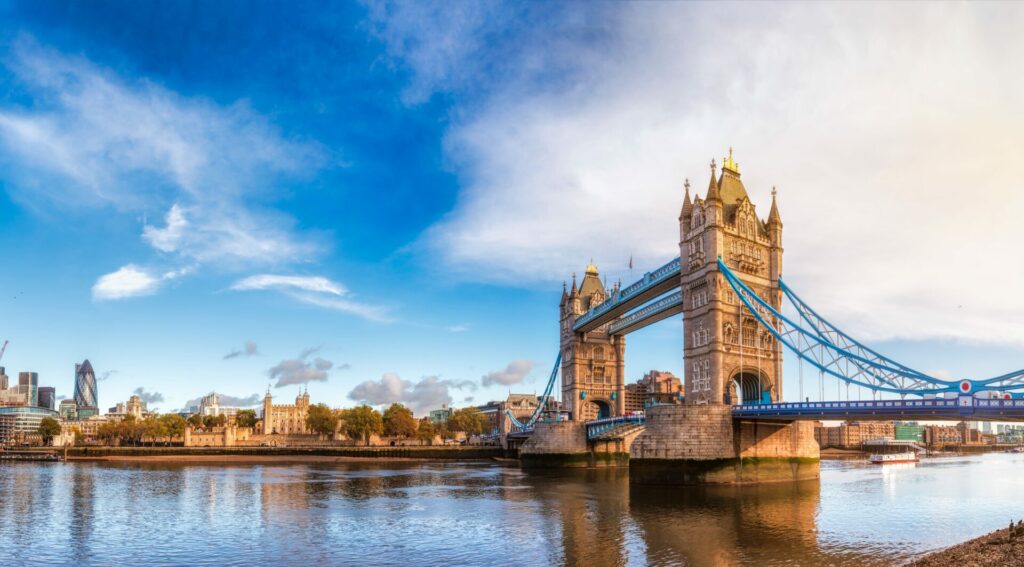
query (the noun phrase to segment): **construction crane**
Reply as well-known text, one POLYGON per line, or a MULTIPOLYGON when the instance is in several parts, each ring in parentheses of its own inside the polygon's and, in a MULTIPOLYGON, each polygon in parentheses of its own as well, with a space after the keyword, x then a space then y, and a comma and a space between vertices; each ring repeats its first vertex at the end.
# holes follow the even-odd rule
POLYGON ((1 361, 8 344, 9 340, 5 340, 3 344, 0 348, 0 359, 1 361))

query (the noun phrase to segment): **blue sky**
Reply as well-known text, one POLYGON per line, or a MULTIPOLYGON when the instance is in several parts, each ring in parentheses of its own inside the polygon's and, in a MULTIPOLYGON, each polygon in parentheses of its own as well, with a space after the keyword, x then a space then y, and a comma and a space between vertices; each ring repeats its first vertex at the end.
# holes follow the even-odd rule
MULTIPOLYGON (((787 280, 822 313, 910 365, 952 376, 984 376, 1024 365, 1024 300, 989 291, 997 280, 1010 290, 1024 285, 1024 268, 1017 262, 1024 195, 1013 167, 1024 119, 1018 103, 1024 80, 1014 71, 1024 46, 1013 32, 1022 15, 1018 7, 946 5, 917 8, 829 6, 431 3, 99 3, 0 2, 0 308, 11 345, 2 363, 10 374, 33 369, 61 395, 71 395, 73 364, 88 356, 101 377, 100 404, 110 406, 140 388, 164 411, 211 391, 250 401, 267 389, 287 398, 307 384, 313 399, 337 406, 403 400, 421 412, 442 402, 479 403, 516 391, 541 391, 557 350, 557 303, 563 281, 593 258, 611 280, 631 277, 626 265, 632 255, 640 271, 658 266, 674 254, 682 178, 706 187, 706 163, 734 145, 752 198, 765 209, 771 185, 778 185, 786 236, 787 280)), ((632 380, 653 368, 681 373, 681 325, 674 319, 630 336, 626 368, 632 380)), ((797 389, 790 370, 785 388, 797 389)))

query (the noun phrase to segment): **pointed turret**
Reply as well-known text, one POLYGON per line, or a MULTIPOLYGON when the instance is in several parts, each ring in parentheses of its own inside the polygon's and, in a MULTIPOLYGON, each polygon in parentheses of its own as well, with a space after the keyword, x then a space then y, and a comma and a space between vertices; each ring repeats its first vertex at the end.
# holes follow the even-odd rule
POLYGON ((682 221, 688 221, 692 214, 693 206, 690 195, 690 183, 687 177, 684 182, 684 199, 679 220, 682 221))
POLYGON ((772 201, 770 211, 767 219, 769 226, 782 224, 780 215, 778 209, 776 199, 777 189, 773 186, 771 193, 772 197, 772 201))
POLYGON ((560 304, 564 306, 569 296, 568 297, 567 285, 565 281, 563 281, 563 288, 561 297, 560 304))
POLYGON ((716 175, 716 164, 713 158, 710 164, 711 176, 709 183, 708 191, 704 201, 720 201, 719 190, 719 182, 716 175))
POLYGON ((572 276, 572 286, 571 288, 570 297, 574 297, 578 295, 578 289, 576 280, 576 276, 575 271, 572 276))

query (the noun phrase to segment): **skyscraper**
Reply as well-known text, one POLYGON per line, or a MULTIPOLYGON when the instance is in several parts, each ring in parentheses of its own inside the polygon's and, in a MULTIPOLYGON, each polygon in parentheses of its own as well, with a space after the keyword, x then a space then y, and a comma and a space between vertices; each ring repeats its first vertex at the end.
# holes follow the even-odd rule
POLYGON ((22 394, 27 396, 28 404, 30 406, 38 406, 38 373, 32 372, 19 372, 19 390, 22 394))
POLYGON ((56 396, 54 387, 38 387, 38 406, 52 410, 55 410, 55 400, 56 396))
POLYGON ((78 410, 78 415, 80 419, 92 416, 98 414, 98 389, 95 374, 90 362, 87 358, 82 364, 76 364, 75 369, 75 384, 74 397, 78 410))
POLYGON ((0 390, 5 390, 9 388, 8 381, 8 377, 5 372, 5 368, 0 365, 0 390))

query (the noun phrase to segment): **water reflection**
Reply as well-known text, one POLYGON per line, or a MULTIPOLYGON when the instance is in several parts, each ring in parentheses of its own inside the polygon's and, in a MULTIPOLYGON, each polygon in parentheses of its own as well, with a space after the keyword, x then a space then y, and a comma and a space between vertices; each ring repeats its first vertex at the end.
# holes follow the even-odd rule
POLYGON ((627 469, 524 472, 517 468, 483 464, 218 466, 161 464, 27 463, 0 464, 0 548, 5 554, 4 564, 117 564, 128 558, 151 565, 312 564, 492 565, 496 564, 651 565, 882 565, 901 561, 924 551, 950 544, 953 524, 958 540, 989 531, 1024 513, 1024 456, 991 455, 961 459, 932 460, 910 467, 873 467, 858 463, 824 463, 821 482, 790 483, 747 487, 630 487, 627 469))

